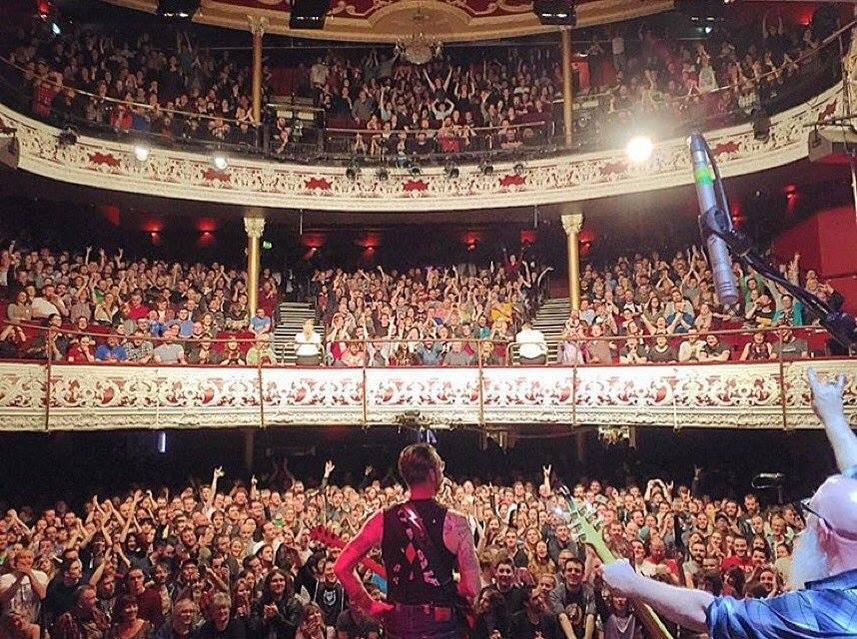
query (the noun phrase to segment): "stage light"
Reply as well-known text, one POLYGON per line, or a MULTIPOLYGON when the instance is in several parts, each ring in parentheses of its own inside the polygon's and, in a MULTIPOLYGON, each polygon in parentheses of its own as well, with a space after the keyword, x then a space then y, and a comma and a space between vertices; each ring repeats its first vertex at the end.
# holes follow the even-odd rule
POLYGON ((533 11, 542 25, 574 27, 577 22, 575 0, 534 0, 533 5, 533 11))
POLYGON ((133 147, 133 152, 134 156, 137 161, 142 163, 147 161, 150 155, 150 149, 147 145, 143 144, 135 144, 133 147))
POLYGON ((219 171, 224 171, 228 166, 228 159, 226 155, 222 153, 216 153, 212 159, 212 166, 219 171))
POLYGON ((647 162, 650 158, 654 149, 654 145, 650 137, 646 135, 636 135, 630 139, 626 147, 626 154, 630 161, 635 164, 641 164, 647 162))
POLYGON ((77 132, 71 127, 67 125, 58 135, 58 142, 59 146, 63 147, 75 145, 77 143, 78 137, 77 132))
POLYGON ((56 22, 52 22, 51 25, 51 30, 54 35, 57 36, 61 35, 61 29, 60 25, 56 22))
POLYGON ((168 18, 184 20, 192 18, 200 6, 200 0, 159 0, 156 10, 156 15, 168 18))

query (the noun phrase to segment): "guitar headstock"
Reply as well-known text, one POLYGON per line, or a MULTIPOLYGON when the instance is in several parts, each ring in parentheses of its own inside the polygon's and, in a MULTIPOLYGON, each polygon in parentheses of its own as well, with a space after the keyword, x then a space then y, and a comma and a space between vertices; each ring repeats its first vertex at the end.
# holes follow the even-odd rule
POLYGON ((576 536, 593 549, 602 562, 607 563, 614 562, 616 558, 610 549, 602 533, 602 523, 598 518, 597 512, 591 504, 579 502, 572 498, 567 497, 570 517, 569 525, 576 536))
POLYGON ((312 541, 317 541, 328 547, 336 548, 340 548, 344 547, 345 543, 342 539, 327 527, 323 525, 319 525, 312 528, 309 532, 309 536, 312 541))

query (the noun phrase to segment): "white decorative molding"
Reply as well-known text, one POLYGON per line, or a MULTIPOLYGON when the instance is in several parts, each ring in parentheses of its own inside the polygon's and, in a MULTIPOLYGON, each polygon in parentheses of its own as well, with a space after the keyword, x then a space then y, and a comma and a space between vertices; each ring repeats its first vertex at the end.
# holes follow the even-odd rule
MULTIPOLYGON (((45 177, 88 186, 158 196, 250 206, 352 212, 425 212, 540 205, 572 202, 692 184, 686 140, 680 137, 657 145, 650 161, 642 165, 629 164, 622 149, 527 161, 524 175, 516 175, 513 162, 496 164, 492 175, 483 175, 476 166, 462 166, 459 179, 446 179, 442 167, 425 168, 422 175, 414 178, 405 170, 391 170, 387 181, 378 180, 372 171, 364 171, 356 181, 347 179, 344 168, 286 164, 232 157, 225 172, 212 169, 209 156, 155 148, 146 163, 136 161, 130 144, 103 140, 80 134, 77 144, 60 148, 57 141, 58 130, 0 105, 0 124, 16 129, 20 148, 19 168, 45 177)), ((710 132, 706 136, 725 178, 771 169, 807 157, 807 126, 843 112, 842 86, 838 85, 806 103, 773 117, 769 138, 756 141, 750 124, 710 132)))
POLYGON ((417 414, 419 422, 430 425, 507 426, 538 424, 573 426, 621 426, 739 428, 820 428, 811 408, 805 370, 812 365, 824 377, 846 372, 850 380, 845 395, 846 411, 857 426, 857 359, 843 360, 817 360, 785 363, 782 383, 778 363, 674 366, 552 367, 472 368, 304 368, 140 367, 121 365, 77 365, 29 363, 0 363, 0 430, 30 431, 311 426, 361 426, 397 424, 406 413, 417 414))

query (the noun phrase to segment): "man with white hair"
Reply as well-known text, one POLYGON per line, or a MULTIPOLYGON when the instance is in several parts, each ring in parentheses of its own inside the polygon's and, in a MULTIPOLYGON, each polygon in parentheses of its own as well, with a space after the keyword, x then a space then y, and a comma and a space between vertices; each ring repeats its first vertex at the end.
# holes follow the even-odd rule
POLYGON ((626 560, 603 567, 603 578, 613 591, 648 603, 669 619, 692 631, 707 632, 711 639, 857 639, 857 436, 852 432, 844 412, 843 399, 846 378, 841 374, 835 383, 822 383, 811 368, 807 375, 813 392, 813 407, 824 425, 835 454, 840 473, 830 476, 804 505, 808 525, 798 540, 793 557, 792 584, 797 590, 769 599, 735 599, 731 597, 715 597, 708 592, 670 586, 637 574, 626 560))

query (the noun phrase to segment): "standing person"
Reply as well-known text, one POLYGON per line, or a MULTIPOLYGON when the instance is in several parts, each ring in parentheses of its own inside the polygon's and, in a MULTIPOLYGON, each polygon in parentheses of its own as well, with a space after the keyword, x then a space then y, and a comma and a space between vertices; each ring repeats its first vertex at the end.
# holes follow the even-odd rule
POLYGON ((153 628, 149 621, 138 616, 138 605, 136 597, 130 594, 120 596, 117 602, 116 612, 114 616, 116 620, 109 632, 109 639, 148 639, 152 636, 153 628))
POLYGON ((542 332, 534 329, 529 322, 525 322, 516 336, 515 341, 519 346, 519 361, 521 365, 544 365, 547 360, 547 354, 548 350, 546 341, 542 332))
POLYGON ((261 597, 253 606, 250 618, 250 630, 254 636, 270 639, 294 639, 301 613, 301 605, 293 595, 293 583, 291 577, 278 568, 273 568, 266 576, 263 584, 261 597))
POLYGON ((461 598, 471 604, 479 589, 480 573, 472 533, 466 518, 441 506, 435 499, 444 481, 444 463, 432 445, 421 443, 406 447, 399 456, 398 471, 410 490, 409 500, 373 515, 354 539, 345 547, 335 565, 335 571, 352 602, 385 622, 385 636, 394 639, 417 636, 427 639, 458 639, 464 619, 457 606, 461 598), (382 557, 388 576, 388 602, 374 601, 355 573, 356 565, 376 546, 381 546, 382 557), (457 586, 453 580, 453 572, 456 568, 461 576, 457 586))
POLYGON ((594 592, 590 586, 584 582, 584 563, 579 559, 575 557, 566 560, 562 567, 564 580, 550 594, 549 599, 552 610, 557 616, 560 627, 566 639, 592 639, 595 635, 595 625, 596 603, 594 592))
POLYGON ((295 339, 295 344, 296 364, 299 366, 318 366, 320 362, 320 357, 322 344, 321 335, 314 328, 314 323, 312 319, 307 319, 304 323, 301 332, 296 334, 295 339))
POLYGON ((210 614, 209 618, 193 635, 194 639, 246 639, 246 629, 244 623, 231 615, 231 600, 228 594, 222 593, 216 593, 212 598, 209 608, 210 614))
POLYGON ((16 552, 11 564, 12 571, 0 576, 0 616, 4 616, 12 612, 18 615, 29 624, 35 624, 38 618, 42 601, 46 595, 46 591, 49 580, 46 574, 42 571, 33 569, 34 555, 32 550, 25 548, 16 552))
POLYGON ((711 639, 824 639, 857 639, 857 626, 854 621, 857 610, 857 510, 853 507, 857 498, 857 437, 851 430, 843 409, 844 374, 831 384, 820 382, 811 368, 808 375, 815 410, 824 425, 841 473, 830 476, 805 505, 807 527, 800 537, 794 554, 792 580, 797 590, 767 599, 738 599, 727 596, 716 596, 709 592, 675 587, 638 575, 626 561, 617 561, 603 568, 604 581, 615 592, 647 602, 669 619, 692 631, 706 632, 711 639))
POLYGON ((51 638, 56 639, 104 639, 110 625, 106 615, 97 608, 97 596, 95 587, 88 585, 78 587, 74 594, 76 598, 73 607, 67 612, 59 616, 51 632, 51 638))

